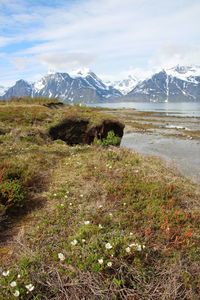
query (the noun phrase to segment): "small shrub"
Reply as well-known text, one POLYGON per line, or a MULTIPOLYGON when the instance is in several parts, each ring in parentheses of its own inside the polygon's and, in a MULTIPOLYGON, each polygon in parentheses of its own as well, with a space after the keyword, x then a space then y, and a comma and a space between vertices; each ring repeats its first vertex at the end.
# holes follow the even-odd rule
POLYGON ((105 147, 109 146, 110 145, 116 146, 120 144, 121 138, 115 135, 114 131, 109 131, 106 138, 103 138, 100 142, 101 145, 105 147))
POLYGON ((4 178, 7 180, 12 180, 21 179, 24 171, 23 170, 23 169, 18 166, 13 166, 8 168, 7 168, 4 173, 4 178))
POLYGON ((15 207, 23 207, 25 203, 26 195, 26 191, 32 183, 33 175, 34 174, 24 167, 3 163, 1 164, 0 177, 0 206, 2 206, 3 207, 5 212, 8 208, 15 207))
POLYGON ((22 207, 25 197, 25 190, 20 181, 15 179, 16 180, 7 180, 1 183, 0 184, 0 204, 9 207, 14 205, 16 207, 22 207))

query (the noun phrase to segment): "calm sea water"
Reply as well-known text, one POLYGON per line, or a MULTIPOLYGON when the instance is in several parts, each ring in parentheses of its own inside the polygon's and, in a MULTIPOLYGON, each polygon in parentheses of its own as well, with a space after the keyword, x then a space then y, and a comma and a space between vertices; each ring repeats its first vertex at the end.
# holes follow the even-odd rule
POLYGON ((200 102, 198 103, 147 103, 127 102, 122 102, 120 103, 99 103, 91 105, 89 106, 95 106, 107 108, 134 108, 141 111, 147 111, 156 112, 171 116, 193 117, 200 117, 200 102))
MULTIPOLYGON (((185 175, 190 177, 195 181, 200 183, 200 141, 196 140, 183 139, 167 137, 160 135, 158 135, 156 131, 150 135, 143 133, 136 133, 124 134, 121 145, 125 147, 144 154, 160 156, 164 158, 171 163, 175 163, 179 170, 185 175)), ((111 108, 134 108, 141 111, 148 111, 155 112, 159 115, 162 114, 170 116, 194 117, 200 120, 200 103, 143 103, 128 102, 124 103, 99 103, 92 106, 97 106, 111 108)), ((183 122, 185 122, 192 125, 191 119, 187 119, 183 122)))

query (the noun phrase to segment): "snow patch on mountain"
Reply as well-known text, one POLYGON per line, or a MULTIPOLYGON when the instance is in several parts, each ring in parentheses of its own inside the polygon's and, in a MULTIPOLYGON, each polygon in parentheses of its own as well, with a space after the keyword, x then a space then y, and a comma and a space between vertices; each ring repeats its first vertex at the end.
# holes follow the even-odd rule
POLYGON ((0 87, 0 96, 3 96, 6 92, 8 88, 1 86, 0 87))
POLYGON ((117 98, 117 101, 143 101, 164 102, 169 101, 173 102, 180 101, 200 101, 200 66, 182 66, 178 65, 169 69, 163 69, 155 73, 149 72, 141 73, 141 70, 135 73, 126 73, 126 79, 106 82, 102 81, 97 75, 87 68, 81 69, 68 73, 57 73, 53 72, 49 73, 33 84, 22 80, 17 81, 13 87, 6 89, 0 85, 0 94, 1 98, 9 99, 14 96, 22 97, 25 96, 37 96, 56 97, 67 102, 78 103, 93 103, 111 99, 117 98))
POLYGON ((45 84, 43 79, 40 80, 35 83, 34 84, 34 89, 37 91, 39 91, 44 88, 45 84))
POLYGON ((111 86, 118 90, 124 95, 128 94, 139 82, 139 79, 137 77, 130 75, 126 79, 112 82, 110 81, 106 83, 108 84, 106 85, 111 86))
POLYGON ((68 73, 72 78, 82 77, 84 78, 91 74, 93 72, 88 68, 79 68, 81 69, 77 69, 72 71, 68 73))
POLYGON ((200 66, 182 66, 178 65, 172 68, 168 69, 165 70, 168 76, 170 76, 175 77, 184 81, 195 83, 198 83, 195 78, 196 77, 200 76, 200 66))

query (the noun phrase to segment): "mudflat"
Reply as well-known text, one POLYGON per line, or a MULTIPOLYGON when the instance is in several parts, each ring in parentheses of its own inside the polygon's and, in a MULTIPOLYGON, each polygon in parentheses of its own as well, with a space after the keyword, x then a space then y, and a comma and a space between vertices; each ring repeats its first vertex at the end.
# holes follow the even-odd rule
POLYGON ((163 113, 147 112, 137 111, 133 109, 118 109, 111 112, 118 116, 125 124, 125 134, 120 145, 141 153, 158 156, 165 158, 169 163, 174 165, 184 175, 189 177, 196 182, 200 182, 200 117, 195 117, 167 116, 163 113))

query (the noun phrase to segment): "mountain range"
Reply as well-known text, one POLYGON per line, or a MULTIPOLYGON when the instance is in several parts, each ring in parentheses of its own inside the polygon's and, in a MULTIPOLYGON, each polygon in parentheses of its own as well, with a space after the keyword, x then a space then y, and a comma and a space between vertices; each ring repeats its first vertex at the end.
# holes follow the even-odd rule
POLYGON ((200 66, 182 66, 178 65, 172 68, 160 70, 144 80, 141 80, 132 75, 125 79, 120 81, 110 82, 104 82, 91 71, 86 69, 71 73, 55 73, 47 74, 34 84, 21 79, 16 82, 14 86, 6 89, 0 85, 0 98, 5 99, 9 99, 15 96, 19 97, 28 96, 33 97, 44 96, 49 98, 54 97, 69 103, 89 103, 118 101, 149 102, 192 102, 196 101, 200 102, 200 66))

